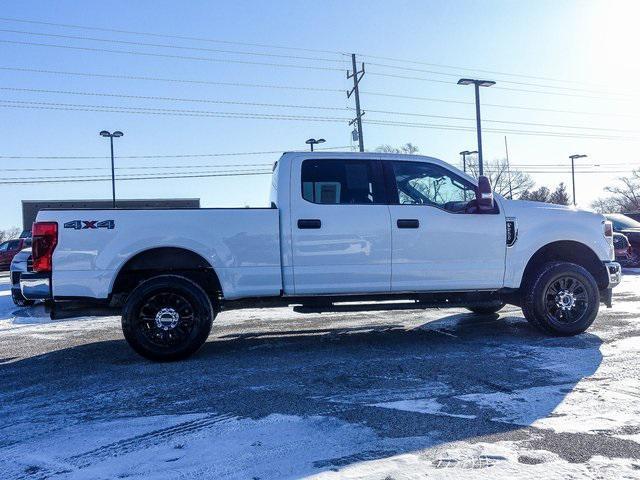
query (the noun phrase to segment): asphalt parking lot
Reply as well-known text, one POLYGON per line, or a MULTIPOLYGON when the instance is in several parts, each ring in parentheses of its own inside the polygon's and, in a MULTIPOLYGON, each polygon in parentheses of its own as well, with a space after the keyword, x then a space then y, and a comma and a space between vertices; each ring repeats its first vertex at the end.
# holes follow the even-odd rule
POLYGON ((225 312, 217 318, 210 340, 196 356, 180 363, 153 364, 135 355, 124 342, 117 317, 50 321, 41 307, 19 308, 12 305, 6 276, 0 277, 0 479, 91 479, 124 478, 236 479, 338 478, 388 480, 428 478, 640 478, 640 326, 640 271, 628 272, 614 296, 614 309, 603 309, 589 332, 573 338, 548 338, 528 326, 519 309, 508 307, 498 315, 480 316, 461 310, 405 311, 300 315, 286 309, 225 312))

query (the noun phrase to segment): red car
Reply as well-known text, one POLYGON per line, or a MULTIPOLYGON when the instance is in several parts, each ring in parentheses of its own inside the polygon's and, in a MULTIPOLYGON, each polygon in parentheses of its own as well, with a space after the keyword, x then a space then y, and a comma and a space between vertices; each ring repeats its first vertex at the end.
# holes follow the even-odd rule
POLYGON ((10 268, 11 262, 16 254, 29 245, 26 244, 28 239, 21 238, 17 239, 6 241, 0 244, 0 271, 8 271, 10 268))
POLYGON ((624 234, 618 233, 614 233, 613 240, 615 255, 615 260, 624 267, 633 267, 638 266, 638 259, 628 239, 624 234))

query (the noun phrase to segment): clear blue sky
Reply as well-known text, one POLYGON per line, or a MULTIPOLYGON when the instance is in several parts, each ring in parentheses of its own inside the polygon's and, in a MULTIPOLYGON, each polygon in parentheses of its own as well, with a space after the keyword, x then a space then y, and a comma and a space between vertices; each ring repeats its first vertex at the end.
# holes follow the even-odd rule
MULTIPOLYGON (((617 114, 604 116, 483 107, 484 119, 582 127, 578 129, 487 123, 483 127, 631 137, 638 137, 638 96, 624 80, 640 73, 635 32, 639 9, 635 2, 595 1, 413 1, 248 2, 168 1, 53 2, 28 1, 4 3, 1 17, 242 42, 372 55, 461 67, 449 68, 367 58, 367 72, 361 84, 365 119, 470 126, 474 121, 385 115, 371 109, 474 118, 473 105, 383 97, 372 92, 463 101, 473 100, 472 88, 456 86, 457 75, 483 77, 499 81, 496 86, 482 91, 482 103, 617 114), (376 76, 374 72, 435 79, 444 83, 376 76), (573 83, 481 72, 483 70, 580 82, 573 83), (554 95, 515 91, 506 88, 540 90, 575 95, 554 95), (382 63, 439 73, 383 68, 372 63, 382 63), (548 89, 547 84, 574 90, 548 89), (520 85, 506 81, 541 85, 520 85)), ((0 70, 0 100, 110 106, 316 116, 346 118, 352 113, 339 110, 354 104, 343 93, 350 85, 343 72, 145 56, 0 43, 2 67, 223 82, 328 88, 341 91, 325 92, 102 78, 0 70), (301 109, 15 91, 6 88, 40 89, 79 92, 332 107, 338 110, 301 109)), ((350 128, 342 121, 290 121, 9 108, 1 101, 2 124, 0 156, 91 156, 108 154, 108 142, 97 135, 101 129, 122 130, 126 135, 116 141, 117 156, 191 154, 263 151, 303 148, 306 137, 326 137, 328 147, 350 145, 350 128)), ((0 40, 260 62, 347 68, 346 55, 144 36, 0 20, 0 40), (308 60, 131 45, 32 35, 39 33, 326 59, 308 60)), ((512 164, 535 170, 534 165, 568 166, 568 154, 589 153, 586 164, 598 164, 602 173, 578 173, 577 187, 579 204, 588 205, 618 174, 612 172, 638 166, 637 141, 507 134, 512 164)), ((204 206, 264 206, 268 200, 268 176, 118 182, 119 198, 200 197, 204 206)), ((413 142, 422 152, 459 165, 459 150, 476 148, 475 132, 364 124, 365 147, 413 142)), ((31 185, 1 185, 0 228, 21 224, 20 200, 110 198, 110 182, 31 185)), ((3 177, 105 174, 109 171, 9 171, 16 168, 51 169, 81 167, 108 167, 108 159, 67 160, 3 159, 3 177)), ((145 159, 116 159, 119 167, 177 166, 211 164, 273 163, 278 154, 252 156, 145 159)), ((484 133, 486 159, 504 156, 504 133, 484 133)), ((571 181, 565 168, 557 173, 533 174, 539 186, 571 181)), ((155 173, 159 170, 121 170, 120 174, 155 173)))

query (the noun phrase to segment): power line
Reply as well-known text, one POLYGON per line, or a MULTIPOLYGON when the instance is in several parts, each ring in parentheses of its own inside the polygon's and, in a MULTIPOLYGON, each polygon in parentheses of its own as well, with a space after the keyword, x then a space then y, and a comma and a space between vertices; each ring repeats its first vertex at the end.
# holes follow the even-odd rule
MULTIPOLYGON (((109 78, 123 80, 155 81, 160 82, 194 84, 229 86, 235 87, 277 89, 321 92, 344 93, 344 90, 318 87, 291 86, 287 85, 264 84, 229 82, 221 82, 202 80, 122 75, 64 71, 13 67, 0 67, 0 70, 59 75, 66 75, 99 78, 109 78)), ((610 112, 594 112, 532 107, 489 103, 483 102, 483 107, 488 107, 519 110, 594 116, 610 116, 630 118, 639 118, 640 116, 610 112)), ((361 93, 368 95, 411 100, 467 105, 472 105, 474 102, 450 99, 393 94, 381 92, 361 91, 361 93)))
MULTIPOLYGON (((554 113, 564 113, 581 115, 600 116, 612 116, 634 118, 640 118, 640 116, 636 115, 623 114, 610 112, 595 112, 555 109, 547 108, 531 107, 516 105, 495 104, 483 102, 482 107, 489 107, 520 110, 531 111, 536 111, 554 113)), ((387 93, 381 92, 362 91, 360 92, 369 95, 412 100, 468 105, 474 105, 474 102, 430 97, 413 96, 387 93)))
MULTIPOLYGON (((623 95, 622 98, 610 96, 601 96, 577 94, 573 93, 557 92, 534 90, 509 87, 493 86, 491 89, 498 90, 537 94, 561 96, 583 98, 590 99, 623 101, 629 98, 637 98, 636 96, 628 95, 623 95)), ((412 76, 393 74, 378 72, 367 72, 371 75, 392 78, 427 82, 445 84, 453 86, 457 83, 445 80, 412 76)))
MULTIPOLYGON (((59 38, 125 45, 129 45, 197 51, 265 57, 301 60, 322 61, 336 63, 342 63, 342 61, 334 59, 291 55, 264 53, 262 52, 238 51, 198 47, 192 47, 170 44, 162 44, 120 40, 101 38, 81 36, 57 34, 38 32, 8 29, 0 29, 0 32, 20 34, 35 36, 55 38, 59 38)), ((581 89, 536 83, 514 81, 503 79, 499 79, 500 83, 547 88, 590 93, 609 94, 617 94, 614 92, 597 90, 581 89)), ((396 65, 392 65, 375 62, 367 62, 371 65, 387 68, 395 69, 440 75, 458 78, 463 74, 460 73, 451 73, 396 65)))
MULTIPOLYGON (((342 69, 334 67, 326 67, 315 65, 299 65, 270 62, 258 62, 246 60, 235 60, 224 58, 201 57, 181 55, 172 55, 161 53, 144 52, 129 50, 116 50, 104 48, 83 47, 68 45, 62 45, 51 43, 23 42, 15 40, 0 39, 0 43, 37 47, 55 48, 91 52, 112 53, 124 55, 135 55, 149 57, 178 59, 179 60, 190 60, 223 63, 232 63, 282 68, 287 68, 311 70, 334 71, 342 72, 342 69)), ((607 97, 557 92, 547 92, 543 91, 518 88, 504 87, 494 87, 494 90, 503 90, 508 91, 561 96, 585 98, 599 100, 614 100, 621 101, 625 98, 607 97)), ((429 78, 415 77, 378 72, 369 72, 369 74, 384 77, 412 80, 445 84, 453 86, 455 83, 444 80, 429 78)), ((637 98, 630 96, 625 96, 628 98, 637 98)))
MULTIPOLYGON (((223 118, 270 120, 297 121, 340 122, 348 121, 348 118, 334 117, 303 116, 276 114, 278 115, 244 113, 216 112, 207 113, 206 111, 195 111, 171 109, 161 109, 122 107, 94 106, 40 102, 10 101, 0 101, 0 107, 10 108, 94 112, 111 113, 121 113, 147 115, 160 115, 190 117, 223 118)), ((637 141, 636 137, 629 137, 606 135, 596 135, 566 132, 568 133, 532 131, 512 129, 506 129, 486 128, 486 132, 505 133, 520 135, 547 136, 565 138, 577 138, 611 140, 626 140, 637 141)), ((365 123, 377 125, 425 128, 440 130, 463 131, 474 131, 473 127, 442 124, 430 124, 407 122, 395 122, 372 119, 368 119, 365 123)))
MULTIPOLYGON (((194 98, 175 97, 132 95, 108 93, 104 92, 86 92, 62 90, 35 89, 29 88, 6 87, 0 87, 0 90, 23 92, 63 94, 69 95, 103 97, 149 100, 156 100, 186 102, 219 104, 287 108, 307 109, 318 110, 351 111, 346 107, 329 107, 317 105, 282 104, 234 101, 194 98)), ((567 128, 593 130, 619 131, 622 132, 636 132, 631 130, 597 127, 575 126, 555 124, 550 124, 530 122, 484 119, 483 122, 513 124, 535 126, 567 128)), ((449 119, 456 120, 473 121, 474 119, 470 117, 461 117, 418 113, 368 109, 368 112, 395 115, 449 119)))
POLYGON ((120 40, 81 36, 68 35, 37 32, 7 29, 0 29, 0 32, 22 34, 36 36, 100 42, 107 43, 150 47, 165 48, 184 50, 201 51, 219 53, 244 55, 253 56, 301 60, 322 61, 336 63, 342 63, 342 60, 325 58, 291 55, 258 52, 230 50, 217 49, 198 47, 192 47, 170 44, 159 44, 120 40))
MULTIPOLYGON (((499 83, 503 83, 516 85, 529 86, 544 88, 551 88, 559 90, 565 90, 578 92, 591 93, 610 95, 627 95, 629 92, 621 93, 601 90, 581 89, 570 87, 565 87, 554 85, 508 80, 499 78, 495 78, 499 83)), ((373 62, 367 62, 370 65, 406 71, 411 71, 446 76, 454 78, 458 78, 466 74, 458 73, 452 73, 407 67, 406 65, 392 65, 373 62)))
POLYGON ((320 87, 309 87, 284 85, 251 83, 231 82, 221 82, 204 80, 186 79, 175 79, 173 78, 121 75, 63 71, 53 70, 12 67, 0 67, 0 70, 15 71, 50 74, 78 76, 100 78, 108 78, 126 80, 136 80, 191 84, 214 85, 225 86, 258 88, 291 90, 325 92, 334 92, 343 93, 343 89, 332 89, 320 87))
POLYGON ((0 90, 23 92, 64 94, 67 95, 120 98, 146 100, 157 100, 183 102, 204 103, 252 106, 305 109, 320 110, 349 111, 348 107, 329 107, 317 105, 284 104, 218 100, 210 99, 175 97, 133 95, 119 94, 100 92, 88 92, 61 90, 35 89, 29 88, 7 87, 0 87, 0 90))
MULTIPOLYGON (((608 135, 597 135, 567 132, 530 131, 519 129, 509 129, 487 128, 482 131, 497 133, 505 133, 519 135, 542 136, 548 137, 571 138, 596 139, 605 140, 613 140, 638 141, 639 139, 635 137, 628 137, 608 135)), ((406 122, 396 122, 382 121, 371 119, 367 119, 365 123, 377 125, 410 127, 432 129, 466 131, 475 131, 474 127, 457 126, 433 124, 429 124, 406 122)))
MULTIPOLYGON (((244 60, 178 55, 173 55, 157 53, 126 50, 119 50, 100 48, 65 45, 45 43, 16 41, 12 40, 0 39, 0 43, 27 46, 33 46, 93 52, 121 54, 184 60, 204 61, 222 63, 228 63, 285 68, 327 71, 342 71, 342 69, 334 67, 328 67, 313 65, 304 65, 286 64, 271 62, 260 62, 244 60)), ((621 98, 609 96, 608 97, 560 92, 555 92, 506 87, 494 87, 494 90, 498 90, 538 94, 572 97, 601 100, 603 99, 608 100, 623 101, 627 98, 638 98, 634 96, 625 95, 621 98)), ((369 72, 370 75, 401 79, 445 84, 453 86, 455 83, 444 80, 420 77, 384 73, 380 72, 369 72)))
MULTIPOLYGON (((166 179, 185 179, 240 176, 270 175, 273 173, 269 170, 254 170, 256 171, 236 172, 183 174, 182 172, 159 175, 148 174, 150 175, 117 176, 115 180, 124 181, 136 181, 166 179)), ((41 184, 52 183, 75 183, 111 181, 111 177, 85 176, 75 176, 55 177, 28 177, 4 179, 0 179, 0 184, 7 185, 41 184)), ((620 174, 631 173, 633 170, 612 170, 610 171, 582 171, 581 174, 601 174, 605 173, 614 174, 620 174)), ((571 170, 559 171, 535 171, 517 170, 523 173, 538 174, 569 174, 571 170)), ((488 172, 495 172, 496 170, 487 169, 488 172)))
MULTIPOLYGON (((275 154, 281 154, 287 151, 294 151, 297 149, 294 148, 290 149, 283 149, 267 151, 234 152, 220 153, 190 154, 180 154, 168 155, 164 154, 152 155, 131 155, 127 156, 118 155, 117 159, 149 159, 172 158, 216 157, 245 156, 252 155, 275 154)), ((56 160, 60 159, 75 160, 100 159, 108 159, 111 157, 105 156, 14 156, 2 155, 0 159, 52 159, 56 160)), ((324 147, 318 148, 315 150, 338 150, 350 148, 349 146, 338 146, 336 147, 324 147)))
POLYGON ((310 121, 335 122, 344 122, 350 120, 346 117, 328 117, 301 115, 296 115, 278 114, 225 112, 215 111, 180 109, 166 109, 162 108, 113 106, 74 104, 51 102, 41 102, 10 100, 0 100, 0 103, 4 103, 3 107, 27 107, 34 106, 45 107, 55 109, 66 109, 107 112, 126 113, 149 114, 159 115, 164 114, 170 115, 224 118, 259 119, 288 120, 297 121, 301 120, 310 121))
MULTIPOLYGON (((10 100, 0 100, 0 102, 30 105, 41 105, 61 107, 90 108, 159 112, 168 112, 184 114, 203 114, 209 116, 252 118, 266 119, 271 118, 297 120, 305 119, 309 120, 330 121, 330 120, 343 121, 349 119, 338 117, 300 116, 281 114, 245 113, 182 109, 171 109, 144 107, 134 107, 74 104, 54 102, 41 102, 10 100)), ((509 124, 571 129, 580 129, 596 131, 609 131, 627 133, 640 133, 637 131, 621 129, 554 124, 485 119, 487 123, 509 124)), ((469 121, 475 120, 469 117, 461 117, 380 110, 368 110, 372 112, 387 114, 469 121)), ((108 96, 129 98, 138 96, 131 96, 114 94, 88 93, 86 95, 108 96)), ((214 101, 212 103, 227 103, 245 105, 266 105, 249 102, 236 102, 214 101)), ((30 91, 34 89, 17 89, 0 87, 0 89, 30 91)), ((294 108, 313 108, 315 107, 295 105, 294 108)), ((350 110, 346 108, 327 108, 333 110, 350 110)), ((269 104, 273 106, 288 107, 285 105, 269 104)), ((159 98, 157 97, 140 97, 144 98, 159 98)), ((64 93, 78 93, 76 92, 60 92, 64 93)), ((450 127, 459 127, 454 125, 450 127)))
POLYGON ((577 80, 561 79, 551 77, 522 74, 500 71, 456 66, 445 64, 424 62, 415 60, 381 56, 364 54, 359 54, 364 56, 366 59, 370 58, 384 60, 388 60, 402 63, 406 63, 418 65, 423 65, 433 67, 462 70, 470 72, 489 73, 487 74, 509 76, 523 78, 528 78, 536 80, 550 81, 562 83, 596 86, 603 86, 600 85, 577 80))
MULTIPOLYGON (((272 171, 265 171, 263 172, 257 171, 253 173, 229 173, 194 175, 180 175, 145 177, 116 177, 117 180, 126 181, 154 180, 163 179, 180 179, 221 177, 240 176, 271 175, 272 171)), ((111 181, 111 177, 101 177, 78 179, 69 179, 65 177, 61 177, 60 179, 34 180, 27 179, 14 181, 15 180, 5 181, 0 180, 0 184, 8 185, 29 184, 56 183, 68 183, 91 182, 111 181)))
MULTIPOLYGON (((115 171, 124 170, 162 170, 179 168, 184 169, 218 168, 223 169, 223 168, 254 167, 271 167, 274 163, 258 163, 256 164, 234 164, 220 165, 210 164, 188 165, 176 165, 176 164, 164 166, 130 166, 116 167, 115 171)), ((62 171, 109 171, 109 168, 101 167, 56 167, 52 168, 3 168, 3 171, 20 172, 62 171)), ((119 159, 122 157, 116 157, 119 159)))
POLYGON ((273 67, 284 68, 302 69, 328 71, 338 71, 342 72, 342 68, 328 67, 309 65, 302 65, 286 64, 271 62, 261 62, 208 57, 202 57, 178 55, 173 55, 157 53, 126 50, 119 50, 99 48, 44 43, 28 42, 0 39, 0 43, 27 46, 33 46, 81 51, 104 53, 110 53, 151 57, 213 62, 220 63, 230 63, 273 67))
MULTIPOLYGON (((26 24, 41 25, 79 29, 89 31, 95 31, 145 36, 159 38, 166 38, 222 44, 265 48, 318 53, 324 53, 348 56, 345 52, 334 50, 318 49, 259 43, 254 43, 224 40, 192 36, 135 31, 91 26, 40 21, 29 19, 21 19, 5 17, 0 17, 0 21, 26 24)), ((484 69, 466 67, 408 59, 368 54, 356 51, 357 55, 369 58, 381 60, 448 69, 461 70, 471 72, 477 72, 507 76, 571 84, 592 85, 595 84, 573 79, 564 79, 484 69)))
POLYGON ((72 28, 94 31, 98 31, 148 36, 162 38, 168 38, 224 44, 288 50, 297 51, 303 51, 320 53, 341 54, 341 52, 336 51, 287 46, 270 44, 254 43, 242 42, 189 36, 165 34, 106 28, 49 22, 4 17, 0 17, 0 21, 33 24, 72 28))
MULTIPOLYGON (((501 120, 486 119, 482 118, 483 123, 492 123, 509 124, 533 126, 579 129, 610 131, 640 133, 640 131, 632 130, 610 128, 598 127, 576 126, 559 124, 554 124, 501 120)), ((404 112, 368 109, 368 112, 395 115, 421 117, 438 118, 454 120, 475 121, 475 118, 469 117, 463 117, 442 115, 424 114, 412 112, 404 112)))
MULTIPOLYGON (((162 172, 163 176, 175 175, 198 174, 196 175, 219 174, 239 174, 261 172, 267 171, 271 174, 271 170, 252 168, 248 168, 246 169, 239 169, 227 171, 214 171, 192 172, 162 172)), ((94 178, 103 178, 102 176, 94 175, 69 175, 57 176, 17 177, 1 177, 0 180, 4 181, 13 180, 37 180, 60 179, 69 179, 67 180, 94 178)), ((139 178, 156 177, 159 173, 136 173, 134 174, 121 174, 116 176, 116 179, 139 178)))

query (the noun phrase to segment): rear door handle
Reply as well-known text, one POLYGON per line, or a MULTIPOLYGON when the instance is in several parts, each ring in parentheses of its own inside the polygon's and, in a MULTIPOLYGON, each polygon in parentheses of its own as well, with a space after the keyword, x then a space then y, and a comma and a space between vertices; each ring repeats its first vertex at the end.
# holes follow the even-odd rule
POLYGON ((408 229, 415 229, 419 228, 419 220, 415 219, 398 219, 397 222, 397 227, 401 229, 407 228, 408 229))
POLYGON ((301 229, 320 229, 321 227, 321 220, 317 219, 298 219, 297 224, 298 228, 301 229))

